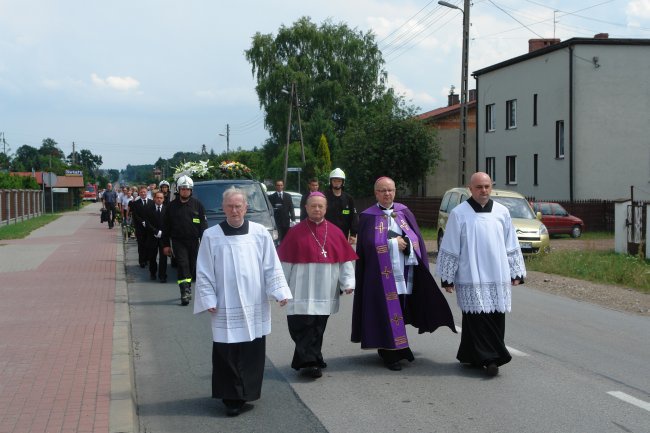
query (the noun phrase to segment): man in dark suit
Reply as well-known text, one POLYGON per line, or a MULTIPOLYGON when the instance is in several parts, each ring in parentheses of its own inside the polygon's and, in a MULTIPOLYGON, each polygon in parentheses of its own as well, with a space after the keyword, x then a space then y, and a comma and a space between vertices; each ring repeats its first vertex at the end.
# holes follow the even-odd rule
POLYGON ((139 198, 131 202, 129 210, 132 216, 132 222, 134 226, 136 238, 138 246, 138 254, 139 264, 141 268, 145 267, 147 262, 146 239, 146 228, 145 209, 147 204, 152 202, 147 197, 147 187, 142 185, 139 189, 139 198))
POLYGON ((146 207, 146 214, 145 212, 147 234, 146 245, 151 280, 155 280, 157 273, 157 277, 161 283, 166 283, 167 279, 167 257, 163 252, 162 234, 164 217, 168 204, 165 203, 165 195, 161 190, 155 193, 153 201, 146 207), (156 260, 158 256, 158 264, 156 260))
POLYGON ((276 225, 278 230, 279 242, 283 239, 290 227, 291 222, 295 221, 295 217, 293 204, 291 196, 289 193, 283 192, 284 188, 284 184, 283 180, 277 180, 275 183, 276 192, 270 195, 269 199, 274 209, 274 214, 276 225))

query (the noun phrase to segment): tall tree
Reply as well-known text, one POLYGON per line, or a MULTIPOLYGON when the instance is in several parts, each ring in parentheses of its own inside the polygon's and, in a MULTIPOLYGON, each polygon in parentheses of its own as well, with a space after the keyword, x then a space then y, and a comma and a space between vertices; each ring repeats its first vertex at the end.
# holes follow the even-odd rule
POLYGON ((373 183, 379 176, 390 176, 399 184, 404 183, 415 191, 419 182, 434 169, 440 156, 439 146, 435 131, 427 127, 421 122, 412 118, 405 119, 396 117, 390 118, 379 116, 374 123, 369 120, 357 127, 351 128, 345 136, 343 147, 343 159, 346 163, 341 165, 348 175, 345 186, 354 194, 360 196, 371 196, 373 183))
MULTIPOLYGON (((310 17, 302 17, 290 27, 282 26, 275 37, 270 34, 257 33, 253 38, 252 47, 244 52, 252 67, 252 72, 257 81, 256 90, 261 107, 265 110, 265 123, 272 137, 271 141, 267 143, 267 158, 272 159, 287 140, 288 107, 295 104, 286 93, 294 82, 299 102, 300 115, 303 122, 304 142, 315 152, 322 133, 334 133, 327 138, 332 143, 340 138, 349 124, 359 116, 365 105, 381 97, 385 92, 386 73, 383 69, 384 61, 371 32, 366 33, 350 28, 345 24, 333 24, 329 20, 318 26, 310 21, 310 17), (312 121, 320 122, 319 128, 314 130, 309 127, 312 121)), ((294 132, 288 140, 293 141, 297 136, 294 132)), ((294 130, 298 122, 292 122, 294 130)))
POLYGON ((32 169, 38 171, 42 170, 45 167, 41 167, 41 162, 39 158, 40 156, 37 148, 27 145, 23 145, 18 148, 12 161, 12 169, 15 171, 31 171, 32 169))
POLYGON ((317 176, 324 179, 324 176, 330 172, 331 168, 331 163, 330 152, 328 142, 325 134, 322 134, 319 143, 318 149, 316 154, 317 160, 317 176))

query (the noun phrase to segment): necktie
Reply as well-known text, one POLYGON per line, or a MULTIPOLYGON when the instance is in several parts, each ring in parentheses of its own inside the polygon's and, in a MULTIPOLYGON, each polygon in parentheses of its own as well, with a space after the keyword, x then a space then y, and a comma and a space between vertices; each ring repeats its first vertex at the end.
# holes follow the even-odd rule
POLYGON ((161 211, 161 206, 157 206, 157 212, 160 213, 161 211))

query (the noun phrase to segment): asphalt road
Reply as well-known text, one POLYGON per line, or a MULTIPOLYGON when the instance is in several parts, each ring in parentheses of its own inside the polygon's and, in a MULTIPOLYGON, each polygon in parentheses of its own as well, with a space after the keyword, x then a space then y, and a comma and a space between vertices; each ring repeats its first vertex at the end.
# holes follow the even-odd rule
MULTIPOLYGON (((358 345, 349 342, 352 296, 344 297, 340 312, 329 319, 323 351, 328 367, 317 381, 300 376, 290 366, 293 345, 287 331, 285 313, 277 304, 273 308, 273 333, 267 337, 267 359, 262 398, 251 405, 249 410, 236 418, 226 418, 221 403, 210 398, 211 346, 209 319, 206 315, 193 316, 191 307, 179 307, 177 285, 148 282, 148 272, 135 266, 135 248, 131 245, 127 254, 137 400, 141 432, 518 432, 650 432, 650 375, 647 370, 650 359, 650 319, 626 314, 552 295, 524 286, 517 287, 513 295, 513 312, 506 317, 506 341, 513 355, 513 362, 503 367, 497 378, 488 378, 479 371, 463 368, 455 359, 460 335, 443 328, 432 334, 408 333, 416 360, 397 373, 384 368, 374 351, 362 351, 358 345)), ((461 318, 453 295, 447 295, 458 325, 461 318)))

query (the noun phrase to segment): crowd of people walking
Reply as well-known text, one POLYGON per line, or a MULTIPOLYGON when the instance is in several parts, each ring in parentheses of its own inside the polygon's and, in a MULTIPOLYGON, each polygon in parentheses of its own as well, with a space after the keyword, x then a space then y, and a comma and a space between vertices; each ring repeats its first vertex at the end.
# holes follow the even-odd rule
MULTIPOLYGON (((292 203, 282 181, 275 182, 276 192, 269 197, 282 233, 278 248, 265 226, 247 220, 248 198, 244 190, 232 187, 223 192, 224 221, 208 229, 203 205, 192 196, 193 180, 184 175, 177 180, 177 197, 170 199, 168 183, 162 181, 157 190, 141 186, 136 197, 127 189, 116 195, 110 186, 103 196, 104 207, 117 209, 135 228, 140 268, 148 267, 151 280, 167 281, 167 256, 175 257, 181 305, 189 305, 195 283, 194 313, 210 313, 213 338, 212 361, 212 397, 223 400, 228 416, 238 416, 246 403, 260 398, 265 360, 265 336, 271 332, 270 298, 286 309, 288 331, 295 344, 291 367, 310 378, 319 379, 327 363, 322 352, 325 329, 330 316, 338 312, 340 295, 353 295, 351 341, 366 349, 376 350, 381 361, 391 372, 403 369, 403 361, 415 361, 405 325, 415 327, 419 334, 445 327, 457 333, 449 303, 431 273, 425 244, 413 212, 395 200, 398 189, 393 179, 381 176, 372 187, 377 202, 358 214, 352 197, 344 191, 345 174, 339 167, 330 173, 328 189, 320 193, 317 179, 309 179, 309 191, 302 200, 300 222, 296 223, 292 203)), ((471 198, 452 210, 434 269, 447 293, 455 292, 462 315, 462 333, 457 358, 463 364, 484 370, 488 376, 497 376, 500 367, 512 359, 504 343, 506 314, 511 308, 511 286, 523 283, 527 272, 508 210, 490 199, 492 181, 486 173, 474 173, 469 184, 471 198)))

